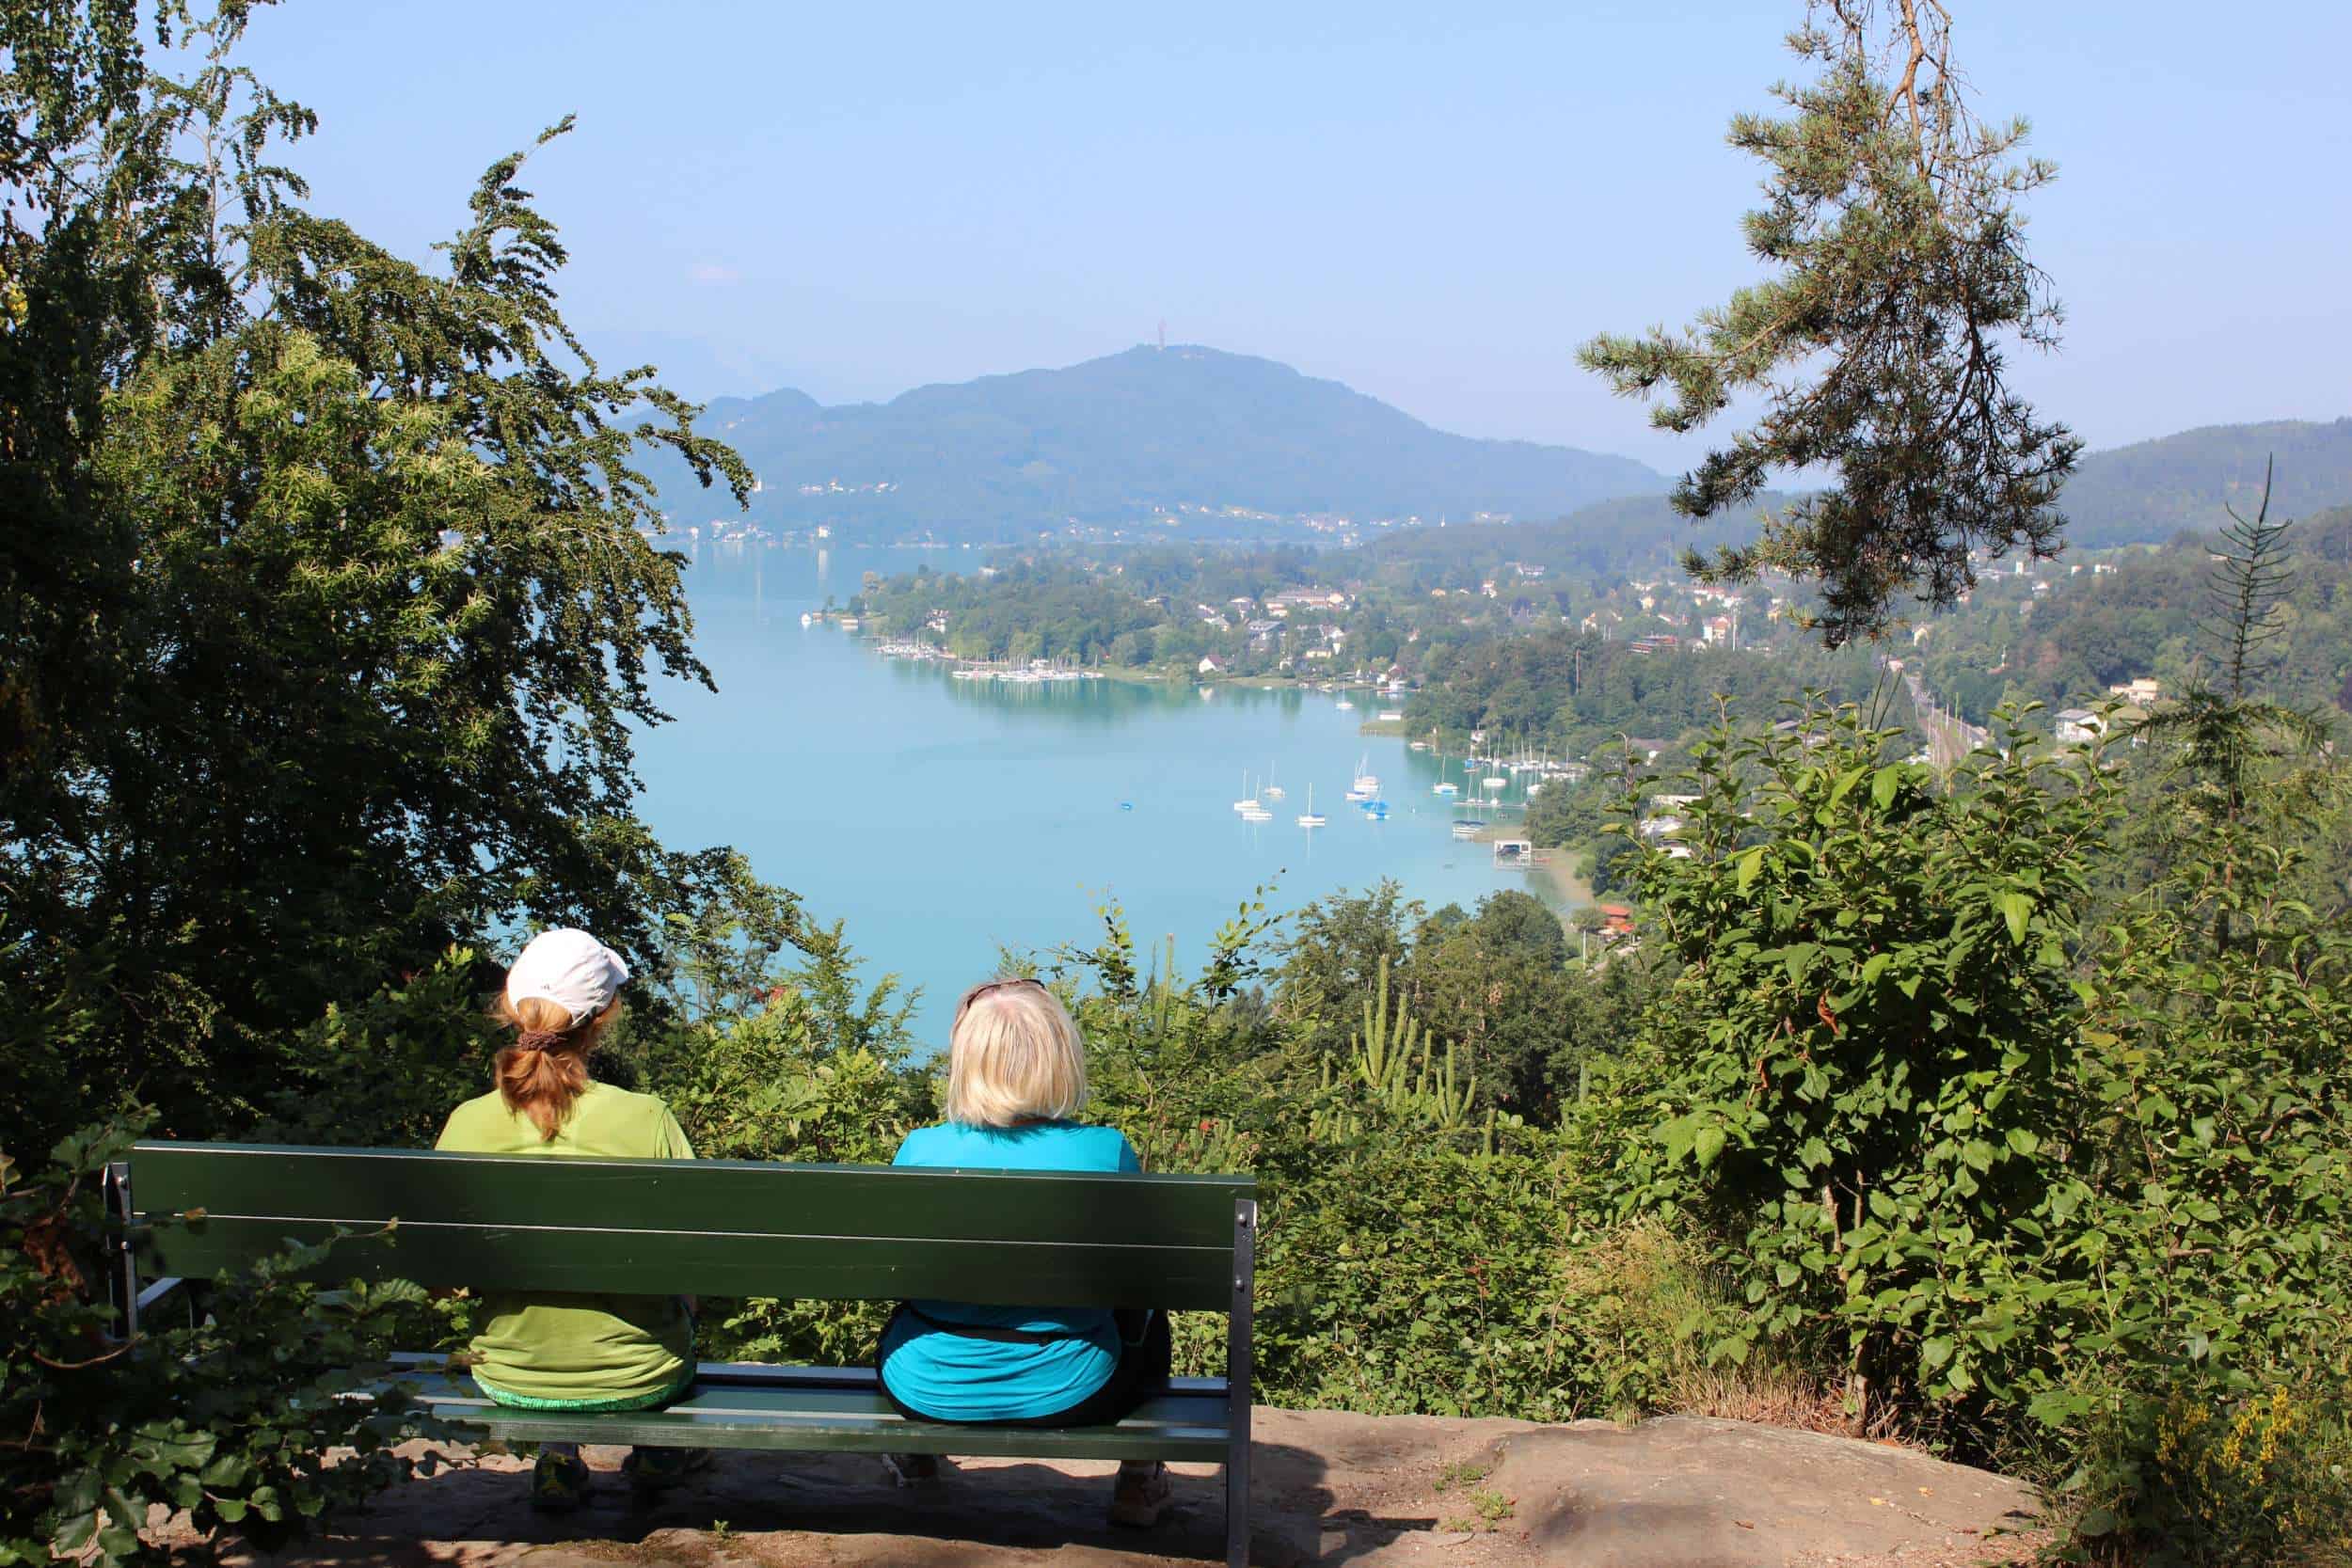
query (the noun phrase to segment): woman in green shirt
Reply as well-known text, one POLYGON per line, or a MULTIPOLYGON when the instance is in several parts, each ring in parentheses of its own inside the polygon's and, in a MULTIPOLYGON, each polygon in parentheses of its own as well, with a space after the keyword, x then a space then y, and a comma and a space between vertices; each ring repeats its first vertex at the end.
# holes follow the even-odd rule
MULTIPOLYGON (((496 1015, 516 1033, 496 1059, 495 1089, 454 1109, 435 1147, 447 1151, 542 1156, 692 1159, 695 1151, 662 1101, 593 1081, 588 1057, 619 1010, 618 990, 629 975, 622 958, 583 931, 556 928, 532 940, 511 969, 496 1015)), ((471 1372, 485 1395, 498 1403, 535 1409, 616 1411, 659 1407, 690 1386, 695 1370, 691 1306, 685 1298, 542 1293, 489 1295, 481 1303, 471 1372)), ((589 1475, 575 1444, 544 1444, 533 1476, 533 1506, 558 1512, 578 1506, 589 1475)), ((640 1449, 630 1454, 628 1470, 640 1487, 665 1485, 682 1476, 689 1460, 684 1450, 640 1449)))

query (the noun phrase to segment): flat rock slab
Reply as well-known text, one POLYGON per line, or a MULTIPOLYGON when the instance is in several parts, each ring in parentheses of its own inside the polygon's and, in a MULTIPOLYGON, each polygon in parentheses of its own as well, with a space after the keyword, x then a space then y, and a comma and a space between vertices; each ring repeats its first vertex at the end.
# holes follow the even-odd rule
MULTIPOLYGON (((1955 1568, 2023 1556, 2034 1503, 2024 1484, 1893 1447, 1728 1421, 1668 1418, 1628 1428, 1597 1420, 1566 1425, 1260 1410, 1251 1560, 1264 1568, 1417 1564, 1488 1568, 1955 1568)), ((1112 1465, 993 1460, 952 1462, 937 1483, 898 1488, 872 1457, 726 1453, 685 1488, 638 1507, 616 1474, 621 1450, 589 1449, 600 1484, 579 1513, 550 1518, 529 1511, 524 1463, 492 1455, 399 1489, 328 1537, 273 1560, 373 1568, 913 1568, 1046 1564, 1058 1568, 1158 1568, 1222 1561, 1221 1480, 1215 1466, 1176 1466, 1177 1515, 1158 1530, 1125 1532, 1104 1523, 1112 1465)))

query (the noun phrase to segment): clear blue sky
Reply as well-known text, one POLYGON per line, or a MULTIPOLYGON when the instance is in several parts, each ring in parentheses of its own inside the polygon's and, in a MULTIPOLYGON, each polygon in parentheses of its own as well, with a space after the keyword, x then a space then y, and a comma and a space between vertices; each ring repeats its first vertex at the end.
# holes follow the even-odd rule
MULTIPOLYGON (((1573 367, 1573 347, 1595 331, 1679 321, 1753 275, 1736 231, 1757 171, 1722 143, 1725 120, 1794 66, 1779 46, 1800 0, 1224 4, 803 4, 618 0, 292 0, 256 19, 244 58, 322 116, 321 134, 295 152, 320 205, 411 251, 452 229, 481 166, 569 111, 580 129, 539 155, 527 177, 575 253, 564 286, 570 316, 607 353, 658 358, 690 395, 798 386, 827 402, 886 397, 918 384, 1080 360, 1168 333, 1343 380, 1446 429, 1617 450, 1672 468, 1694 457, 1573 367)), ((2019 383, 2098 446, 2222 420, 2351 414, 2352 13, 2333 1, 1955 0, 1960 57, 1987 113, 2027 113, 2062 178, 2030 208, 2036 258, 2053 276, 2071 316, 2063 355, 2021 365, 2019 383)))

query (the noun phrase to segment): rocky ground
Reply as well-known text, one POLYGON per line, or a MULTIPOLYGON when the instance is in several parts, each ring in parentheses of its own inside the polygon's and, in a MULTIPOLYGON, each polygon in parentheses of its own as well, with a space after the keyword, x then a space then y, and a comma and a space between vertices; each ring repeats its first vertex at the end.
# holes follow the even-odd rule
MULTIPOLYGON (((2031 1495, 2021 1483, 1892 1447, 1729 1421, 1670 1418, 1626 1428, 1597 1420, 1568 1425, 1259 1411, 1252 1560, 1268 1568, 1413 1564, 1465 1568, 1942 1568, 2019 1560, 2030 1547, 2031 1495)), ((493 1455, 410 1484, 289 1559, 338 1568, 936 1568, 1032 1564, 1059 1568, 1152 1568, 1222 1561, 1220 1480, 1214 1466, 1179 1467, 1177 1516, 1158 1531, 1114 1531, 1103 1520, 1112 1465, 1005 1461, 957 1462, 937 1483, 899 1489, 871 1457, 726 1454, 685 1490, 636 1507, 616 1474, 620 1450, 588 1450, 602 1483, 585 1510, 564 1518, 539 1517, 527 1509, 525 1464, 493 1455)))

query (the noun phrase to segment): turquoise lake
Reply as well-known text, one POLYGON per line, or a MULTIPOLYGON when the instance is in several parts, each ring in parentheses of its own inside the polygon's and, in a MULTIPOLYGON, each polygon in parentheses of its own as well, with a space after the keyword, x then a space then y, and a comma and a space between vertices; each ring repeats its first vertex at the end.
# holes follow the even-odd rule
POLYGON ((858 593, 862 573, 970 568, 977 551, 779 549, 704 543, 688 574, 700 653, 719 683, 717 694, 674 683, 661 695, 675 721, 641 737, 642 811, 668 845, 731 844, 747 852, 760 877, 796 891, 814 918, 843 921, 870 979, 889 971, 924 992, 915 1025, 935 1045, 956 995, 995 971, 1000 951, 1092 941, 1104 897, 1121 901, 1139 946, 1174 935, 1180 968, 1196 964, 1211 933, 1264 882, 1274 911, 1391 877, 1432 908, 1515 886, 1544 895, 1542 882, 1493 869, 1487 846, 1452 837, 1448 803, 1432 793, 1440 763, 1397 737, 1359 735, 1375 704, 1364 693, 1350 712, 1327 693, 1103 680, 1032 687, 952 680, 944 666, 883 658, 868 641, 824 624, 803 627, 802 613, 858 593), (1381 780, 1391 815, 1375 822, 1342 799, 1361 758, 1381 780), (1282 786, 1271 821, 1251 825, 1232 810, 1247 778, 1282 786), (1326 829, 1296 827, 1311 786, 1326 829))

